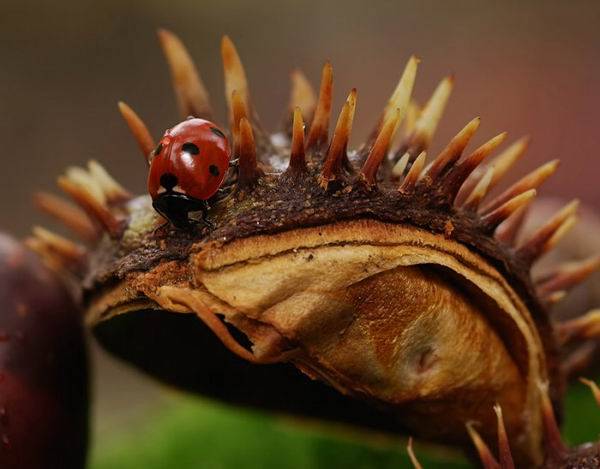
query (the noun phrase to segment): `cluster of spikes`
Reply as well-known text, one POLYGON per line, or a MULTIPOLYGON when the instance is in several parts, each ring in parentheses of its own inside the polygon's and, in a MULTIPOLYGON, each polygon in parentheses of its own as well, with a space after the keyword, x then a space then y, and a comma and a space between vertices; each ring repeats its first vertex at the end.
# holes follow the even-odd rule
MULTIPOLYGON (((75 235, 88 245, 95 245, 101 238, 104 232, 115 238, 121 234, 124 221, 121 205, 132 198, 131 194, 126 190, 96 161, 90 161, 87 168, 72 167, 67 170, 65 175, 58 178, 58 186, 75 201, 77 205, 50 193, 41 192, 34 195, 34 201, 38 208, 58 220, 75 235)), ((44 228, 38 226, 33 228, 33 234, 26 240, 26 244, 43 258, 49 266, 63 274, 80 275, 86 269, 88 250, 85 246, 44 228)))
MULTIPOLYGON (((356 89, 351 90, 339 114, 331 140, 328 135, 332 107, 333 71, 330 63, 324 64, 318 97, 301 71, 292 72, 292 88, 289 107, 292 117, 287 126, 289 130, 289 163, 284 175, 299 177, 308 171, 316 155, 323 155, 318 182, 326 190, 332 182, 352 178, 370 190, 381 184, 397 183, 397 191, 406 195, 419 191, 437 192, 457 209, 479 215, 483 229, 505 244, 514 245, 528 207, 535 197, 537 189, 557 170, 558 160, 550 161, 525 176, 489 202, 484 198, 523 155, 528 145, 528 138, 519 139, 487 165, 482 163, 506 138, 506 132, 497 135, 463 158, 462 154, 481 123, 479 118, 472 119, 430 163, 426 164, 426 154, 453 88, 453 77, 445 77, 421 110, 411 99, 419 61, 414 55, 409 61, 376 126, 364 145, 349 159, 348 143, 351 135, 357 100, 356 89), (398 148, 392 150, 392 143, 402 124, 404 137, 398 148), (355 175, 353 165, 356 161, 362 165, 355 175), (305 121, 310 119, 311 123, 305 136, 305 121)), ((236 49, 229 37, 223 37, 222 46, 226 94, 234 153, 239 160, 239 189, 251 187, 265 174, 264 165, 256 156, 273 152, 273 142, 263 130, 251 105, 246 74, 236 49)), ((159 37, 170 67, 176 96, 183 117, 191 115, 212 120, 213 116, 207 92, 189 54, 179 39, 170 32, 160 30, 159 37)), ((576 222, 577 201, 572 201, 516 249, 516 255, 529 264, 554 247, 576 222)), ((140 117, 126 103, 119 103, 120 110, 145 157, 150 155, 155 146, 154 139, 140 117)))
MULTIPOLYGON (((476 422, 467 422, 465 426, 476 450, 478 456, 484 469, 515 469, 509 440, 505 426, 501 406, 497 403, 493 408, 497 422, 497 444, 498 458, 482 438, 476 429, 476 422)), ((548 386, 540 383, 539 387, 542 400, 542 412, 544 428, 544 441, 546 450, 544 467, 567 467, 563 464, 569 459, 570 450, 561 437, 560 431, 548 393, 548 386)), ((412 438, 408 438, 407 453, 415 469, 424 469, 414 452, 412 438)), ((593 381, 581 377, 582 383, 590 388, 596 402, 600 407, 600 387, 593 381)), ((590 453, 591 457, 595 453, 590 453)))
MULTIPOLYGON (((316 183, 326 190, 336 181, 347 181, 371 191, 384 186, 407 196, 417 192, 435 194, 448 202, 452 209, 478 217, 482 231, 513 249, 515 256, 529 265, 554 247, 577 221, 578 200, 569 203, 526 239, 517 244, 518 235, 537 190, 558 169, 558 160, 549 161, 520 179, 489 201, 485 197, 524 154, 528 146, 528 137, 517 140, 487 164, 484 160, 506 139, 506 132, 497 135, 464 157, 464 151, 481 123, 478 117, 467 123, 435 158, 426 164, 426 154, 442 116, 454 85, 454 77, 445 77, 422 109, 411 98, 419 61, 414 55, 409 60, 374 129, 364 145, 357 152, 349 152, 348 147, 357 101, 356 89, 351 90, 339 114, 331 139, 329 129, 332 108, 333 70, 329 61, 323 67, 318 97, 303 73, 296 69, 291 75, 292 86, 284 147, 289 149, 289 161, 283 177, 302 177, 319 163, 316 183), (393 148, 394 138, 402 128, 401 144, 393 148), (311 121, 306 134, 304 121, 311 121), (357 172, 353 167, 358 163, 362 166, 357 172)), ((51 194, 43 193, 35 195, 38 207, 58 219, 85 241, 95 243, 103 232, 116 239, 121 237, 127 218, 120 207, 133 196, 113 179, 99 163, 91 161, 86 168, 71 167, 58 180, 58 186, 78 204, 78 208, 51 194)), ((266 164, 256 155, 270 155, 276 152, 277 142, 262 129, 251 103, 246 73, 234 44, 226 35, 221 44, 229 118, 235 158, 239 158, 238 189, 249 189, 268 172, 266 164)), ((182 117, 194 116, 214 120, 208 93, 188 52, 178 37, 166 30, 160 30, 158 36, 171 72, 174 90, 182 117)), ((570 288, 582 281, 600 267, 600 256, 564 266, 538 280, 537 288, 541 299, 550 304, 558 302, 570 288)), ((29 244, 56 265, 72 268, 85 264, 85 248, 42 228, 35 228, 29 244)), ((119 110, 147 161, 157 144, 144 122, 127 104, 119 102, 119 110)))
MULTIPOLYGON (((527 211, 539 188, 558 168, 558 160, 550 161, 529 173, 490 200, 485 198, 501 181, 510 168, 524 155, 529 143, 527 136, 517 140, 488 163, 487 158, 506 140, 506 132, 497 135, 465 156, 464 151, 480 125, 479 117, 468 122, 436 157, 427 162, 427 153, 454 86, 454 77, 445 77, 422 108, 410 99, 419 62, 415 56, 410 58, 374 129, 363 146, 356 151, 348 150, 357 101, 356 89, 351 90, 343 105, 330 138, 329 129, 332 109, 333 71, 330 63, 324 64, 318 95, 298 69, 291 74, 292 88, 284 131, 271 137, 263 130, 251 102, 246 74, 234 44, 225 36, 221 45, 225 79, 225 87, 234 157, 239 159, 237 186, 239 191, 251 190, 261 178, 273 175, 274 169, 267 164, 270 155, 289 151, 288 164, 280 176, 290 178, 316 177, 315 182, 324 192, 338 190, 342 186, 369 191, 388 190, 405 197, 418 194, 428 194, 441 200, 452 210, 477 219, 484 235, 492 236, 526 265, 530 265, 555 246, 577 221, 578 200, 570 202, 525 239, 519 236, 527 211), (397 134, 401 134, 400 143, 394 146, 397 134)), ((89 246, 93 246, 104 236, 119 240, 126 225, 125 203, 133 196, 113 179, 99 163, 91 161, 87 168, 71 167, 58 180, 58 185, 77 205, 49 193, 38 193, 35 198, 38 207, 61 222, 89 246)), ((159 30, 159 39, 170 69, 175 93, 182 118, 192 116, 214 120, 208 93, 185 46, 172 32, 159 30)), ((76 279, 85 272, 88 254, 87 247, 37 226, 26 242, 54 269, 76 279)), ((563 298, 568 290, 581 282, 600 267, 600 256, 564 265, 536 280, 536 288, 540 299, 550 306, 563 298)), ((600 309, 556 326, 561 344, 600 338, 600 309)), ((500 410, 497 406, 500 462, 496 460, 470 423, 468 428, 486 468, 513 468, 500 410)), ((157 144, 144 122, 127 104, 120 102, 119 109, 147 162, 157 144)), ((551 448, 565 452, 548 400, 546 408, 546 420, 551 448)), ((600 393, 595 384, 588 382, 598 400, 600 393)))

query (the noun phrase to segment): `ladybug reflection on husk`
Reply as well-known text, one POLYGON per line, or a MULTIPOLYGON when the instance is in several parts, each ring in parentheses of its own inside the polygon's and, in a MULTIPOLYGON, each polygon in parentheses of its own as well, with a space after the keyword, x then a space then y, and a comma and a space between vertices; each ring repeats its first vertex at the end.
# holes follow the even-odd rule
POLYGON ((175 227, 184 229, 192 226, 197 222, 189 217, 190 212, 202 212, 202 222, 208 226, 212 225, 207 218, 207 212, 209 208, 208 200, 216 196, 226 178, 230 164, 231 150, 225 134, 212 122, 198 118, 188 118, 167 131, 149 158, 150 168, 148 180, 148 189, 155 210, 170 221, 175 227))

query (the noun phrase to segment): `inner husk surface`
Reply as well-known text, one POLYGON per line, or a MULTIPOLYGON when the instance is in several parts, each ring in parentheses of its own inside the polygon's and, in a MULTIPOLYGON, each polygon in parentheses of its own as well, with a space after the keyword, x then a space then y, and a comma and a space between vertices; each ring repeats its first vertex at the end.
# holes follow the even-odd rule
MULTIPOLYGON (((239 239, 226 244, 212 243, 198 245, 188 260, 166 262, 148 272, 130 273, 120 284, 93 300, 87 316, 103 343, 145 368, 162 368, 162 374, 178 374, 169 369, 169 354, 202 363, 180 373, 185 386, 228 400, 393 430, 451 442, 466 442, 464 423, 471 420, 480 422, 479 430, 491 440, 494 436, 493 403, 500 402, 518 459, 539 462, 542 453, 537 382, 546 380, 544 351, 528 310, 502 276, 482 258, 454 241, 411 227, 364 220, 239 239), (302 377, 287 365, 249 365, 228 353, 206 333, 193 336, 178 325, 170 332, 181 337, 169 337, 168 327, 149 333, 170 343, 169 348, 149 354, 130 350, 149 344, 147 327, 132 325, 161 323, 153 309, 184 313, 186 308, 171 301, 168 292, 173 288, 191 292, 248 337, 257 356, 275 354, 274 336, 282 338, 288 348, 282 358, 312 377, 331 385, 331 389, 302 377), (248 388, 246 396, 223 388, 236 385, 248 388), (288 399, 273 397, 287 392, 288 399), (187 340, 189 351, 179 343, 187 340)), ((190 366, 185 363, 171 363, 171 368, 190 366)))

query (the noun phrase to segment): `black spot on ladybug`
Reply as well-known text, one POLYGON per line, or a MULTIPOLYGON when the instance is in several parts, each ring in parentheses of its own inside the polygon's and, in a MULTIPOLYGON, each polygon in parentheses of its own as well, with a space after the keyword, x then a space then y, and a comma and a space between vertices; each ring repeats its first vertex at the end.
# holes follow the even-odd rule
POLYGON ((226 137, 222 131, 217 128, 213 127, 211 127, 210 130, 216 135, 220 137, 225 139, 226 137))
POLYGON ((162 187, 164 187, 167 191, 171 191, 178 183, 178 179, 177 178, 174 174, 170 173, 165 173, 161 175, 160 179, 160 183, 162 187))
POLYGON ((214 165, 210 165, 209 167, 209 171, 211 175, 215 176, 219 176, 220 173, 218 167, 214 165))
POLYGON ((187 153, 194 155, 200 154, 199 153, 199 147, 192 143, 188 142, 182 145, 182 150, 187 153))
POLYGON ((161 142, 156 148, 153 153, 153 156, 158 156, 161 152, 163 148, 163 146, 161 142))

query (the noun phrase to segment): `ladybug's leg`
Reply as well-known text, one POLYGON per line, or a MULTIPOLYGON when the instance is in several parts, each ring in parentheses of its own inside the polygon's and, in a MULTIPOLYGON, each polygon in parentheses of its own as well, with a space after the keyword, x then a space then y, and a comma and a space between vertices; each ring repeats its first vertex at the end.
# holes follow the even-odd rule
POLYGON ((210 207, 207 201, 202 201, 202 205, 201 209, 202 215, 202 222, 210 229, 214 229, 215 227, 214 223, 208 218, 208 211, 210 207))
POLYGON ((233 159, 235 160, 230 160, 229 164, 229 168, 233 169, 229 173, 220 190, 221 192, 228 191, 231 187, 237 183, 239 172, 239 159, 233 159))
POLYGON ((227 176, 221 186, 213 196, 209 200, 213 202, 218 202, 222 200, 231 194, 238 180, 239 159, 229 161, 229 167, 233 171, 229 171, 227 176))
POLYGON ((232 188, 234 187, 237 181, 232 182, 224 185, 219 188, 217 192, 217 196, 216 196, 215 200, 221 200, 231 193, 232 188))
POLYGON ((179 229, 188 229, 191 225, 188 214, 189 214, 189 209, 182 200, 164 197, 160 197, 153 201, 153 206, 156 211, 170 222, 174 226, 179 229))
POLYGON ((155 209, 160 216, 164 219, 164 222, 160 224, 157 228, 155 228, 154 232, 161 230, 166 226, 170 224, 170 221, 168 216, 162 211, 158 205, 159 204, 153 204, 154 209, 155 209))
POLYGON ((169 220, 173 226, 177 228, 182 230, 189 229, 192 225, 191 221, 188 216, 188 212, 183 213, 178 213, 172 214, 169 220))
POLYGON ((156 233, 165 229, 170 225, 170 221, 168 219, 164 219, 166 220, 158 226, 153 230, 153 235, 156 235, 156 233))

